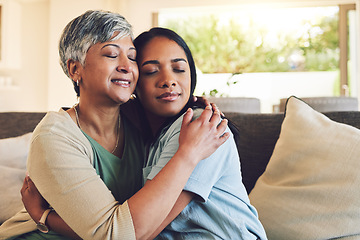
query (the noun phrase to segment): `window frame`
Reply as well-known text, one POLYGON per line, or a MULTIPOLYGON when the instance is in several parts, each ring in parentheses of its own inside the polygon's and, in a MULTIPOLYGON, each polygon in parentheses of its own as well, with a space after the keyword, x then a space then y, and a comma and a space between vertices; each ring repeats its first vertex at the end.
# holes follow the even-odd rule
POLYGON ((349 35, 348 16, 348 12, 351 10, 356 10, 356 5, 354 4, 340 4, 339 7, 339 32, 338 30, 339 38, 339 42, 340 56, 339 60, 340 82, 340 92, 341 96, 347 96, 348 94, 349 83, 348 74, 348 62, 349 56, 348 52, 349 44, 349 35))

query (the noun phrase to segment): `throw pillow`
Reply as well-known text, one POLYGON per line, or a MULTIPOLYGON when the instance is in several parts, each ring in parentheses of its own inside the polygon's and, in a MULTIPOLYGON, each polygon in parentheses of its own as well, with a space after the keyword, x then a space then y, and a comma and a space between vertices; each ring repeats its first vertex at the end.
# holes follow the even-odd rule
POLYGON ((0 139, 0 208, 0 224, 17 213, 17 212, 23 208, 20 191, 23 183, 26 171, 26 161, 31 137, 31 133, 30 133, 17 137, 4 139, 0 139))
POLYGON ((348 125, 335 122, 315 110, 299 99, 292 97, 287 102, 285 117, 281 128, 281 132, 267 167, 250 194, 251 203, 257 208, 260 220, 263 224, 270 240, 300 240, 340 238, 351 237, 360 238, 360 130, 348 125))

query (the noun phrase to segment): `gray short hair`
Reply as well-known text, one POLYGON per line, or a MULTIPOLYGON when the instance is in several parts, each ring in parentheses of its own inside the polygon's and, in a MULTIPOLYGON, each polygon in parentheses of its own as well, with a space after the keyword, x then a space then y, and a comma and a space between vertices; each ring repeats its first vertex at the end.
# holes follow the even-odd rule
POLYGON ((90 10, 72 20, 72 21, 68 23, 64 30, 60 39, 59 46, 60 63, 63 70, 68 77, 71 78, 67 68, 67 61, 70 59, 78 61, 84 66, 86 53, 91 46, 97 43, 120 39, 125 36, 129 36, 133 39, 132 27, 131 26, 124 17, 117 13, 105 11, 97 10, 96 11, 90 10), (119 34, 113 38, 112 38, 115 32, 119 32, 119 34))

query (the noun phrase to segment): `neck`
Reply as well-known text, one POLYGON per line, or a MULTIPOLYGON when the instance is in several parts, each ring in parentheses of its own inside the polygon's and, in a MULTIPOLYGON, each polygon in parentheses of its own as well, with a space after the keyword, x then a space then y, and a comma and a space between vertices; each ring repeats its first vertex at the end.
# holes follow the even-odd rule
MULTIPOLYGON (((99 125, 95 123, 97 119, 94 117, 95 121, 90 120, 86 121, 86 120, 82 122, 86 124, 81 127, 80 118, 80 104, 76 104, 73 108, 75 114, 76 122, 80 129, 81 129, 85 132, 111 153, 120 157, 122 156, 123 146, 123 133, 120 122, 120 117, 118 113, 117 118, 117 123, 114 129, 113 125, 111 120, 108 120, 108 123, 101 122, 99 125), (109 126, 108 129, 104 128, 100 125, 109 126), (115 136, 115 144, 112 143, 115 136), (120 140, 120 148, 119 145, 119 138, 120 140), (93 124, 90 123, 93 122, 93 124)), ((104 119, 104 117, 98 119, 104 119)), ((86 113, 86 111, 83 112, 86 113)))
POLYGON ((168 119, 169 118, 160 116, 148 111, 146 111, 146 116, 150 126, 151 130, 153 136, 155 136, 159 130, 162 126, 168 119))
MULTIPOLYGON (((176 116, 176 115, 169 117, 160 116, 151 112, 144 108, 145 114, 148 122, 151 129, 152 135, 155 136, 166 121, 176 116)), ((188 109, 184 107, 177 115, 179 115, 185 112, 185 111, 183 110, 188 109)))
POLYGON ((80 99, 77 109, 79 117, 79 122, 84 132, 95 132, 99 135, 105 135, 110 133, 114 131, 114 130, 118 125, 118 121, 120 109, 119 105, 110 106, 106 106, 95 104, 89 103, 80 99))

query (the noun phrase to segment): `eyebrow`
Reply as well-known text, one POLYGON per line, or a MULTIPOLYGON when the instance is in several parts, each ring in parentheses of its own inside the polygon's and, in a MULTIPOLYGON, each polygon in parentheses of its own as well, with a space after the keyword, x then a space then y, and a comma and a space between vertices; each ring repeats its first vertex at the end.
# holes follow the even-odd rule
MULTIPOLYGON (((120 48, 120 46, 116 44, 110 43, 105 45, 100 49, 106 48, 104 47, 112 46, 118 48, 120 48)), ((136 48, 135 47, 131 47, 128 49, 133 50, 137 51, 136 50, 136 48)))
POLYGON ((182 61, 184 61, 186 63, 188 62, 183 58, 177 58, 170 61, 175 63, 177 62, 182 61))
MULTIPOLYGON (((144 66, 150 64, 157 64, 157 65, 161 63, 157 60, 148 60, 150 61, 146 61, 140 66, 144 66)), ((186 63, 188 62, 183 58, 175 58, 177 59, 172 59, 171 62, 174 63, 182 61, 186 63)))
POLYGON ((160 64, 160 62, 156 60, 148 60, 150 61, 146 61, 140 66, 144 66, 150 64, 160 64))
POLYGON ((110 43, 105 45, 100 49, 102 49, 106 47, 111 46, 115 47, 120 48, 117 44, 114 44, 110 43))

